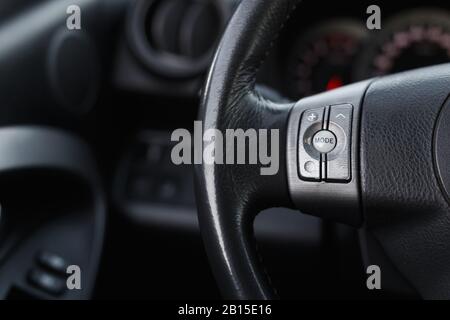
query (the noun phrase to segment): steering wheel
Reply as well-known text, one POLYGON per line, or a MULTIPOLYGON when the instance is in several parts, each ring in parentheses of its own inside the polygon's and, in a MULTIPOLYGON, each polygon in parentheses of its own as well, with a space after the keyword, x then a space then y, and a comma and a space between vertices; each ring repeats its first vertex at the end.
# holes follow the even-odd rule
POLYGON ((288 207, 332 221, 342 222, 363 229, 372 235, 392 264, 422 298, 450 298, 450 103, 447 99, 450 92, 450 65, 446 64, 362 82, 288 104, 281 105, 265 100, 254 90, 257 72, 285 23, 298 4, 297 0, 246 0, 241 3, 229 24, 214 59, 203 96, 201 115, 204 130, 249 129, 279 130, 279 169, 275 175, 261 175, 262 164, 196 164, 196 181, 200 226, 206 249, 214 275, 225 298, 238 299, 271 299, 277 297, 257 252, 252 230, 253 221, 258 212, 269 207, 288 207))

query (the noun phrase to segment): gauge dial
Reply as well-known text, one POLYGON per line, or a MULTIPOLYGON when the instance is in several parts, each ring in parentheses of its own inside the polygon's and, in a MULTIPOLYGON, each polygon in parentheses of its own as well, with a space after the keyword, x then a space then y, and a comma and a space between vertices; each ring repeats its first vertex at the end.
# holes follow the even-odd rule
POLYGON ((306 36, 301 38, 294 44, 293 49, 287 64, 287 83, 291 97, 296 99, 343 86, 352 82, 353 68, 353 63, 358 52, 366 35, 366 32, 363 25, 353 21, 345 20, 339 20, 317 27, 306 33, 306 36))
POLYGON ((362 57, 357 71, 356 78, 362 79, 389 74, 426 66, 449 62, 450 60, 450 13, 438 10, 423 10, 415 11, 399 15, 386 25, 368 46, 362 57))

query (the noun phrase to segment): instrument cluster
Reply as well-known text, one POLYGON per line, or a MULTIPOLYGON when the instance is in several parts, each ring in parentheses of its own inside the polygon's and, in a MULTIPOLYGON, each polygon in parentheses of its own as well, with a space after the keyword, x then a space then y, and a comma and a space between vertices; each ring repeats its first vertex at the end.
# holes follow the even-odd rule
POLYGON ((380 30, 369 30, 364 21, 351 18, 339 18, 319 23, 302 32, 291 44, 285 64, 284 73, 285 87, 290 98, 297 99, 314 94, 337 88, 347 84, 373 77, 385 75, 436 64, 450 62, 450 11, 442 9, 430 9, 424 8, 400 12, 386 19, 380 30))

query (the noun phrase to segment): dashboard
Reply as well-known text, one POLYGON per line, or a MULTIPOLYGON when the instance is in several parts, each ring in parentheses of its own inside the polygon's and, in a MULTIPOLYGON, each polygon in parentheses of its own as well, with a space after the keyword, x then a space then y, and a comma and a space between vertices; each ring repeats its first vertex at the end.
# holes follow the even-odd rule
MULTIPOLYGON (((289 26, 289 31, 285 37, 280 40, 266 67, 261 73, 260 82, 274 88, 284 96, 294 100, 366 79, 450 61, 450 10, 431 1, 425 6, 421 5, 413 6, 409 3, 407 9, 398 4, 379 4, 381 29, 370 30, 365 23, 371 14, 366 13, 368 5, 362 4, 355 6, 329 5, 318 15, 306 17, 302 12, 313 12, 309 10, 299 10, 297 17, 293 19, 289 26)), ((305 1, 301 6, 313 5, 312 2, 305 1)))
MULTIPOLYGON (((370 30, 366 24, 372 13, 366 13, 373 3, 364 0, 357 3, 330 2, 318 8, 317 3, 310 0, 303 0, 294 15, 287 23, 286 29, 275 43, 272 51, 260 72, 258 82, 269 98, 294 100, 365 79, 399 72, 425 66, 443 63, 450 61, 450 7, 437 0, 430 0, 424 5, 422 1, 412 0, 407 3, 378 1, 380 29, 370 30)), ((113 82, 118 89, 127 92, 139 92, 146 95, 171 98, 191 98, 195 106, 216 46, 227 23, 240 1, 236 0, 141 0, 133 1, 125 22, 126 31, 119 47, 113 82)))

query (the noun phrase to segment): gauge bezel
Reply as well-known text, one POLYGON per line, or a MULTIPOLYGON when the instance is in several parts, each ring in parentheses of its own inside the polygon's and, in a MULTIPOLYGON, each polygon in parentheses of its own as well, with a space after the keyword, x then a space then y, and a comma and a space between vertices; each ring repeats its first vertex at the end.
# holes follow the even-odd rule
POLYGON ((381 30, 374 30, 370 31, 370 39, 359 57, 357 61, 353 78, 359 81, 378 76, 393 73, 389 72, 382 74, 377 74, 375 66, 373 64, 375 59, 379 54, 383 46, 391 41, 393 34, 406 30, 412 26, 436 25, 441 27, 450 34, 450 11, 440 8, 428 8, 417 8, 410 10, 401 12, 393 16, 383 25, 381 30))

